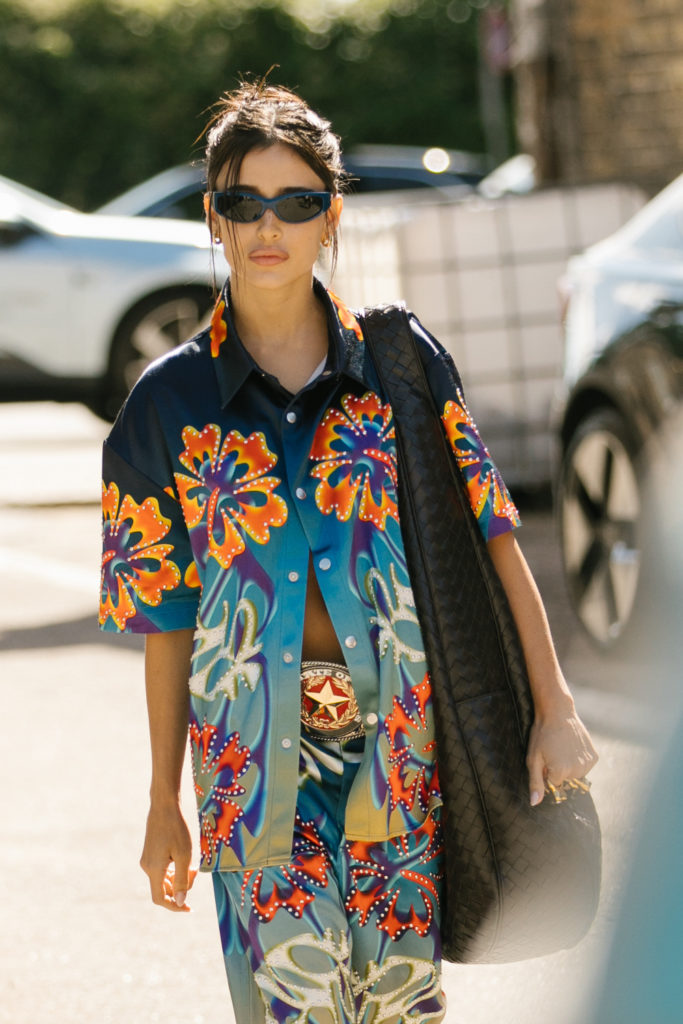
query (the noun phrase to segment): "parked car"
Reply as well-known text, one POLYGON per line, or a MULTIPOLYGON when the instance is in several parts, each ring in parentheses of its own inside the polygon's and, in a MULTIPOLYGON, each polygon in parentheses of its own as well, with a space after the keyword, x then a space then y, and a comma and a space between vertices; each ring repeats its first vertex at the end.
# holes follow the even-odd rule
MULTIPOLYGON (((649 467, 666 456, 667 426, 680 411, 683 394, 683 175, 639 211, 621 230, 570 261, 561 288, 566 300, 564 384, 559 430, 561 457, 557 495, 564 569, 571 602, 586 633, 599 647, 608 650, 620 643, 646 611, 655 574, 651 569, 662 555, 652 550, 658 537, 657 515, 669 498, 666 493, 653 494, 649 467)), ((681 474, 681 465, 669 471, 681 474)))
MULTIPOLYGON (((486 167, 482 158, 471 154, 441 149, 404 146, 362 146, 345 155, 345 168, 350 177, 350 194, 357 195, 380 192, 436 189, 470 193, 486 174, 486 167)), ((203 220, 202 194, 205 189, 205 172, 203 163, 199 161, 165 170, 107 202, 97 210, 97 214, 175 218, 195 220, 203 220)))
POLYGON ((0 397, 6 399, 41 398, 83 399, 100 413, 111 418, 146 363, 196 332, 212 307, 212 261, 216 263, 216 277, 222 282, 228 269, 219 250, 213 251, 206 226, 168 220, 107 217, 81 213, 0 176, 0 397))

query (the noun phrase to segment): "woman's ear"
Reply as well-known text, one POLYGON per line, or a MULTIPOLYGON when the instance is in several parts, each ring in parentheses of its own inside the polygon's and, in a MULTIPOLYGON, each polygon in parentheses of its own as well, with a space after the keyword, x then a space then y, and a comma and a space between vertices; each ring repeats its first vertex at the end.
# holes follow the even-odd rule
POLYGON ((330 207, 327 214, 328 224, 328 231, 331 237, 334 235, 338 228, 343 208, 343 196, 337 193, 332 199, 330 207))
POLYGON ((220 232, 219 226, 216 221, 211 205, 211 196, 208 192, 203 195, 203 203, 206 221, 208 227, 212 238, 216 242, 221 242, 222 238, 220 232))
POLYGON ((321 240, 322 244, 326 247, 330 245, 338 228, 343 206, 343 197, 339 194, 332 198, 331 205, 325 216, 325 229, 321 240))

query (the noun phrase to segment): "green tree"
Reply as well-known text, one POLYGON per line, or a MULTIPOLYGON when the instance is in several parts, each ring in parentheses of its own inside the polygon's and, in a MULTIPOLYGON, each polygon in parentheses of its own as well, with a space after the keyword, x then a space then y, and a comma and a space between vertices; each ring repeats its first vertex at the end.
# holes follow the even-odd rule
POLYGON ((220 0, 186 0, 164 9, 126 6, 114 0, 79 0, 66 9, 42 16, 17 0, 0 0, 0 172, 87 210, 158 171, 188 159, 206 118, 206 110, 221 92, 234 86, 242 73, 264 74, 274 63, 273 80, 299 89, 306 99, 331 119, 346 148, 362 142, 438 145, 481 152, 483 144, 476 89, 477 44, 475 18, 461 19, 469 0, 406 0, 367 23, 350 16, 336 18, 314 31, 274 1, 235 6, 220 0))

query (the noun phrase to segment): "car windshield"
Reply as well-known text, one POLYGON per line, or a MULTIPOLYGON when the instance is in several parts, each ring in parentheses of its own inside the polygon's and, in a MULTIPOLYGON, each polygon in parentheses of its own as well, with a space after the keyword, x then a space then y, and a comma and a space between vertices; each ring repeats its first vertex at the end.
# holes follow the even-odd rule
POLYGON ((627 244, 641 251, 659 251, 680 252, 683 248, 683 175, 681 175, 638 212, 617 234, 627 244))
POLYGON ((0 215, 10 215, 15 216, 19 214, 24 217, 41 221, 45 216, 46 212, 64 211, 75 212, 72 207, 27 187, 0 176, 0 215))
POLYGON ((138 215, 176 217, 174 218, 203 219, 201 195, 205 188, 203 167, 185 165, 164 171, 128 190, 98 208, 95 212, 110 215, 138 215))

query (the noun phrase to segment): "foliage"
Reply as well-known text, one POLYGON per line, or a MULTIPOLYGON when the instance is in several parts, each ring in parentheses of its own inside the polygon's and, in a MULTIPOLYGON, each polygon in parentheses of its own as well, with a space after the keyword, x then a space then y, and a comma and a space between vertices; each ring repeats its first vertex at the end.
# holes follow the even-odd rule
POLYGON ((337 15, 305 23, 282 3, 251 0, 181 0, 172 4, 85 0, 41 10, 14 0, 0 0, 0 172, 81 208, 91 208, 158 171, 198 155, 200 147, 194 144, 204 125, 207 109, 222 91, 235 85, 241 73, 264 74, 272 64, 280 65, 271 78, 296 88, 332 121, 347 147, 361 142, 412 143, 482 151, 483 143, 476 93, 476 22, 453 14, 467 5, 465 0, 401 0, 385 8, 373 3, 371 19, 353 17, 353 8, 339 7, 337 15))

